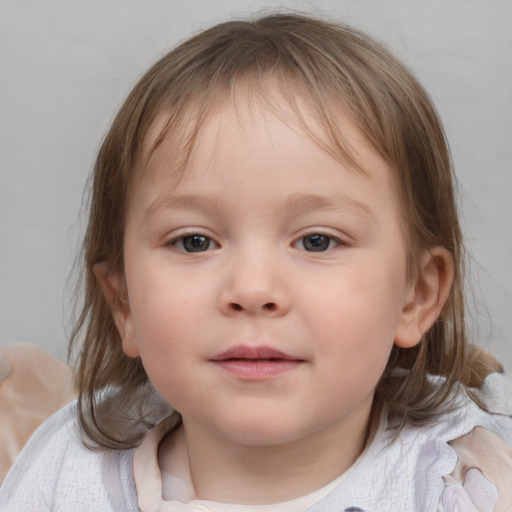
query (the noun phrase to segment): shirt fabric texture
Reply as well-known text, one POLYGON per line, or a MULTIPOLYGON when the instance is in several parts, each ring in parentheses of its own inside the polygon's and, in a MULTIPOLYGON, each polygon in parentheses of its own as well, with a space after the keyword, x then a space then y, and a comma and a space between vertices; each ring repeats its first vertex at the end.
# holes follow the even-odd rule
MULTIPOLYGON (((484 383, 479 393, 494 414, 483 411, 462 392, 457 399, 457 409, 440 417, 436 422, 423 427, 405 426, 396 439, 392 441, 393 431, 387 430, 384 418, 368 448, 348 471, 326 487, 308 496, 284 504, 260 506, 230 505, 198 500, 188 502, 166 501, 159 495, 141 512, 198 511, 239 512, 279 511, 340 512, 508 512, 512 509, 512 412, 510 385, 502 375, 491 374, 484 383)), ((83 445, 76 424, 76 401, 47 419, 27 444, 0 489, 0 511, 8 512, 139 512, 139 507, 133 466, 135 450, 90 450, 83 445)), ((164 429, 160 434, 149 434, 137 450, 145 456, 153 484, 162 489, 157 461, 158 441, 166 434, 164 429)), ((148 482, 138 478, 139 494, 143 494, 148 482)))

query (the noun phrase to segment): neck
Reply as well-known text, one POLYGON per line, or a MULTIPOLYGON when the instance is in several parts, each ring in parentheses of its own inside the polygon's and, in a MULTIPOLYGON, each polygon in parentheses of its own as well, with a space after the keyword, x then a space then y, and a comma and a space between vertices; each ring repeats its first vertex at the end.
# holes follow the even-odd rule
POLYGON ((260 505, 288 501, 308 494, 326 485, 347 470, 355 461, 363 450, 369 415, 369 410, 348 422, 344 420, 295 440, 286 443, 267 445, 252 445, 235 442, 192 422, 184 417, 184 426, 192 480, 196 499, 251 505, 260 505))

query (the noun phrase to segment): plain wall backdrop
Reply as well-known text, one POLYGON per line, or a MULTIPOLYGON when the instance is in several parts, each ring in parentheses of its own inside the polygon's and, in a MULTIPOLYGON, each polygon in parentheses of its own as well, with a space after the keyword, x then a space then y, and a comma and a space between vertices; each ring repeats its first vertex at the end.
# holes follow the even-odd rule
POLYGON ((309 1, 201 0, 0 0, 0 346, 23 340, 41 345, 65 359, 72 289, 67 286, 84 218, 81 214, 82 192, 97 150, 118 106, 144 70, 167 50, 188 35, 219 21, 265 9, 287 8, 327 15, 349 22, 381 40, 414 70, 433 98, 445 124, 460 185, 460 202, 467 245, 471 253, 475 301, 469 320, 474 337, 492 348, 510 370, 512 366, 512 171, 512 0, 323 0, 309 1))

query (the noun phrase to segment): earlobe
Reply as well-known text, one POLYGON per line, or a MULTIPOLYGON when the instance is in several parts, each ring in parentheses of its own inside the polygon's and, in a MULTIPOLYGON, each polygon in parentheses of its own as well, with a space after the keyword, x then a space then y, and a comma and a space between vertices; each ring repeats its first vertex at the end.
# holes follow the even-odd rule
POLYGON ((423 336, 438 318, 449 296, 454 278, 454 269, 453 260, 448 250, 442 247, 436 247, 427 251, 422 255, 421 264, 414 279, 411 283, 402 311, 401 317, 395 337, 395 345, 402 348, 411 348, 418 344, 423 336))
POLYGON ((135 339, 130 306, 123 277, 116 273, 112 272, 106 262, 102 262, 94 265, 93 272, 102 290, 106 302, 110 309, 115 324, 123 344, 123 351, 130 357, 134 358, 140 356, 135 339))

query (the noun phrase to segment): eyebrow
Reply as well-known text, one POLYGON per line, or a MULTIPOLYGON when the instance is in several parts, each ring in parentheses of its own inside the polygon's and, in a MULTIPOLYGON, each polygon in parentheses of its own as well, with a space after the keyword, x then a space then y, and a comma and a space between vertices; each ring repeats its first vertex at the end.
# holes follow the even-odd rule
POLYGON ((165 210, 203 210, 207 212, 215 209, 221 207, 223 200, 219 197, 215 196, 187 194, 188 195, 180 195, 164 194, 151 203, 144 213, 144 218, 151 216, 165 210))
POLYGON ((317 209, 324 210, 343 210, 347 209, 353 211, 357 214, 370 220, 375 220, 377 217, 374 211, 370 206, 343 193, 337 193, 331 195, 297 194, 293 194, 285 201, 284 206, 285 209, 294 213, 305 213, 309 211, 317 209))
MULTIPOLYGON (((342 193, 328 195, 302 194, 294 193, 289 196, 280 207, 286 211, 296 215, 309 212, 313 210, 350 210, 368 220, 376 220, 377 217, 374 211, 366 204, 342 193)), ((222 207, 224 202, 222 198, 218 196, 186 194, 188 195, 180 195, 164 194, 155 200, 146 210, 144 214, 144 218, 151 216, 165 210, 182 210, 186 211, 199 210, 206 213, 222 207)))

